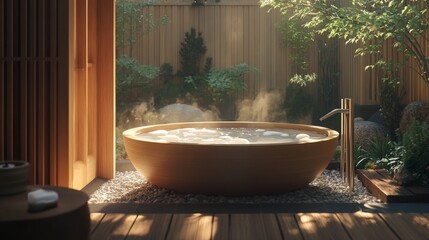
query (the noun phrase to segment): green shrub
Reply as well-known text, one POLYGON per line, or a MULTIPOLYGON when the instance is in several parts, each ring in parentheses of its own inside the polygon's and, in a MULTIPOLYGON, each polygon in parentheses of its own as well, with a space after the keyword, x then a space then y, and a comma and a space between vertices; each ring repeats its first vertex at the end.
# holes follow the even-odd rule
POLYGON ((377 136, 376 138, 370 139, 368 144, 364 148, 360 146, 356 149, 354 153, 357 160, 356 167, 359 168, 382 168, 388 170, 389 172, 393 172, 393 169, 399 164, 401 160, 398 155, 400 152, 402 147, 392 141, 388 138, 384 136, 377 136))
POLYGON ((405 166, 415 179, 427 184, 429 183, 429 123, 423 122, 413 121, 410 127, 404 134, 401 141, 406 153, 403 160, 405 166))
POLYGON ((166 84, 170 82, 174 79, 173 68, 173 66, 172 65, 168 63, 165 63, 160 66, 159 75, 161 79, 162 79, 164 84, 166 84))
POLYGON ((248 66, 247 64, 243 63, 227 68, 221 69, 211 69, 211 59, 208 57, 204 73, 194 76, 189 76, 184 79, 187 86, 192 86, 192 91, 190 91, 191 95, 197 100, 200 106, 207 107, 214 104, 215 105, 223 103, 231 103, 235 96, 239 91, 245 90, 247 86, 243 80, 244 76, 249 73, 256 71, 256 68, 248 66))
POLYGON ((403 108, 402 104, 402 100, 405 94, 404 90, 399 93, 398 87, 399 89, 399 82, 393 82, 388 80, 384 80, 380 90, 380 99, 381 115, 383 118, 385 124, 389 130, 390 135, 395 137, 395 131, 399 128, 399 124, 401 119, 401 115, 403 108))
POLYGON ((414 121, 409 128, 404 134, 400 142, 394 142, 384 137, 379 137, 371 141, 365 148, 359 147, 355 149, 354 154, 357 161, 356 168, 382 168, 388 170, 391 175, 397 170, 401 169, 402 166, 406 168, 414 180, 427 185, 429 184, 429 123, 414 121))
POLYGON ((244 63, 242 63, 231 67, 223 69, 213 69, 208 72, 206 79, 207 84, 213 100, 216 102, 223 102, 228 101, 234 98, 236 93, 240 91, 244 90, 248 87, 243 80, 244 76, 249 73, 256 71, 257 68, 251 67, 244 63))
POLYGON ((152 80, 158 76, 159 72, 159 68, 154 66, 149 66, 138 63, 136 59, 130 58, 126 56, 122 56, 116 60, 116 98, 117 110, 119 111, 129 102, 134 102, 149 98, 151 94, 153 86, 152 85, 152 80))
POLYGON ((192 76, 186 76, 184 79, 184 87, 188 95, 188 100, 191 99, 191 103, 195 101, 202 107, 207 107, 213 103, 208 87, 206 79, 209 73, 212 68, 212 58, 207 58, 206 61, 203 72, 196 74, 192 76))
POLYGON ((157 92, 156 98, 156 102, 157 106, 163 106, 175 103, 180 99, 184 99, 186 96, 186 91, 184 88, 183 84, 179 83, 167 82, 169 83, 164 84, 162 88, 157 92))
POLYGON ((283 104, 286 111, 288 120, 295 121, 303 117, 304 117, 310 113, 313 107, 314 98, 311 94, 307 92, 306 86, 316 80, 316 74, 299 75, 297 74, 291 78, 290 82, 286 89, 284 104, 283 104))
POLYGON ((183 42, 181 42, 181 47, 179 51, 180 56, 180 60, 181 70, 177 72, 177 75, 181 77, 195 76, 200 73, 200 62, 202 57, 205 53, 207 49, 204 44, 204 40, 200 32, 196 32, 195 28, 191 28, 191 30, 185 33, 185 38, 183 42))
POLYGON ((247 87, 243 79, 246 74, 257 70, 243 63, 224 69, 212 69, 212 58, 206 58, 204 67, 201 70, 200 66, 203 56, 206 51, 206 47, 201 33, 197 33, 195 29, 191 27, 191 30, 185 34, 185 39, 181 44, 181 48, 179 52, 181 69, 177 71, 176 76, 172 74, 172 67, 168 63, 161 66, 160 76, 163 80, 164 84, 157 94, 156 99, 157 105, 161 106, 177 102, 179 98, 181 102, 190 103, 196 103, 201 107, 208 108, 212 105, 216 105, 220 103, 224 103, 234 99, 236 93, 243 90, 247 87), (171 81, 175 77, 182 78, 184 82, 178 81, 175 82, 171 81))

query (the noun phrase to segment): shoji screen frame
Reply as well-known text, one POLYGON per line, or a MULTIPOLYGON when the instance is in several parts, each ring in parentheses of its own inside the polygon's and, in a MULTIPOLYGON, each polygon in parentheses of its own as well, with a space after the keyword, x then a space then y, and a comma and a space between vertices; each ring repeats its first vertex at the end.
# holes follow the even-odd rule
MULTIPOLYGON (((80 188, 91 179, 87 179, 78 186, 72 184, 80 176, 74 170, 74 159, 82 145, 76 141, 76 120, 79 114, 76 110, 76 97, 75 78, 75 53, 80 49, 74 48, 77 32, 75 28, 77 12, 82 10, 74 8, 77 0, 16 0, 12 1, 0 0, 0 127, 1 133, 0 160, 20 160, 27 161, 32 165, 29 183, 43 185, 55 185, 80 188)), ((114 113, 115 91, 114 86, 115 48, 115 0, 86 0, 91 3, 97 16, 93 19, 97 24, 94 30, 97 41, 87 47, 96 48, 96 60, 91 66, 100 74, 96 75, 94 91, 96 95, 95 105, 92 109, 96 120, 88 127, 96 128, 90 138, 97 139, 95 147, 96 155, 96 177, 109 178, 114 177, 114 113)))

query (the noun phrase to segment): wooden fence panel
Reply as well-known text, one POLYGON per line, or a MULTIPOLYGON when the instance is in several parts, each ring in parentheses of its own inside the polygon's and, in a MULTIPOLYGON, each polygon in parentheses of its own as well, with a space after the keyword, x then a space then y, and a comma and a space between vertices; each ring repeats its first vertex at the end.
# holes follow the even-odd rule
MULTIPOLYGON (((289 50, 282 40, 279 32, 276 28, 276 24, 282 17, 278 10, 268 12, 269 8, 260 8, 257 2, 247 1, 240 1, 242 5, 235 0, 227 4, 223 1, 217 4, 208 2, 205 7, 196 7, 180 4, 172 5, 171 1, 162 2, 152 6, 148 10, 157 18, 167 15, 169 19, 169 23, 150 33, 138 38, 137 43, 133 48, 132 54, 127 47, 118 48, 118 56, 125 54, 136 58, 140 63, 160 66, 165 63, 172 64, 175 73, 180 67, 180 58, 179 54, 180 44, 184 39, 185 34, 193 27, 202 34, 207 50, 205 57, 212 57, 214 68, 223 68, 242 63, 258 68, 258 72, 250 74, 245 80, 249 88, 239 96, 254 97, 261 91, 275 89, 284 89, 288 81, 296 70, 288 59, 289 50)), ((311 70, 315 72, 316 66, 311 66, 311 70)), ((313 65, 317 62, 312 61, 313 65)))
MULTIPOLYGON (((296 68, 289 59, 290 49, 282 42, 280 34, 276 27, 282 16, 276 8, 268 12, 269 8, 260 8, 258 0, 239 0, 221 1, 209 0, 204 7, 193 7, 190 0, 159 0, 155 6, 150 7, 148 11, 153 13, 156 18, 167 15, 170 20, 166 25, 138 39, 136 46, 130 56, 138 59, 141 64, 152 64, 158 66, 169 62, 174 68, 174 72, 180 68, 180 58, 179 54, 180 43, 184 38, 185 33, 193 27, 203 34, 207 50, 205 57, 212 57, 214 68, 224 68, 240 63, 246 63, 259 69, 258 72, 250 74, 245 80, 249 88, 239 96, 253 98, 259 91, 274 89, 285 89, 290 78, 296 73, 296 68)), ((366 65, 375 62, 376 56, 356 57, 354 52, 357 46, 351 45, 345 45, 343 41, 340 45, 340 97, 352 97, 355 103, 361 105, 375 105, 379 103, 380 73, 374 70, 364 70, 366 65)), ((411 68, 404 67, 400 72, 401 83, 407 93, 404 102, 420 100, 429 101, 429 88, 411 68)), ((317 72, 317 47, 314 43, 310 48, 310 61, 309 72, 317 72)), ((397 59, 401 58, 392 47, 390 43, 386 43, 383 49, 383 57, 397 59)), ((423 39, 421 43, 429 56, 429 43, 423 39)), ((130 55, 127 49, 119 48, 118 57, 123 53, 130 55)), ((410 62, 411 67, 416 67, 415 63, 410 62)))

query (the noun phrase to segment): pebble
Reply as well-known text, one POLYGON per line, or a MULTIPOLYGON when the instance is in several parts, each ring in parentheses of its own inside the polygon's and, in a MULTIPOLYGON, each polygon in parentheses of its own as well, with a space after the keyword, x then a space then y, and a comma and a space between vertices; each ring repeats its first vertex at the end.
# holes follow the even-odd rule
POLYGON ((372 196, 357 178, 355 180, 355 190, 351 193, 348 192, 348 188, 342 181, 339 171, 335 170, 326 170, 316 179, 310 183, 308 187, 295 191, 282 194, 231 197, 221 196, 214 196, 198 194, 187 194, 179 193, 158 187, 150 183, 137 171, 117 172, 115 178, 108 181, 98 188, 90 197, 89 203, 97 204, 98 203, 200 203, 257 203, 324 203, 328 202, 339 203, 378 203, 382 201, 372 196))

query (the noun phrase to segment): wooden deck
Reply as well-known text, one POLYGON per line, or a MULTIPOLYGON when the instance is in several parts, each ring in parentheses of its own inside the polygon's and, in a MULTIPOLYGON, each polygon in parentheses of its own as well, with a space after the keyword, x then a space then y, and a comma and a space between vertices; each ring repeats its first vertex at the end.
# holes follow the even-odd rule
POLYGON ((361 239, 366 240, 377 239, 410 239, 414 240, 429 239, 429 213, 401 212, 371 212, 358 211, 354 212, 339 212, 273 213, 143 213, 139 214, 127 213, 91 213, 91 240, 102 239, 183 239, 187 240, 198 239, 240 239, 251 240, 302 239, 361 239))
POLYGON ((397 184, 392 180, 387 171, 383 169, 371 170, 365 170, 359 169, 357 173, 359 179, 362 183, 376 198, 380 199, 384 202, 389 203, 399 203, 422 202, 429 203, 429 189, 418 186, 401 186, 397 184))

